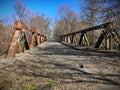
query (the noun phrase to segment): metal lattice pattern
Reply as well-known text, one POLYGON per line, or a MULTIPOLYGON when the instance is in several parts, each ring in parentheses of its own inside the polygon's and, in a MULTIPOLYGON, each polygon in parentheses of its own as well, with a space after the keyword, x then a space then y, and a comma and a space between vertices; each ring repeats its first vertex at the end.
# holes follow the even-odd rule
POLYGON ((117 49, 119 49, 120 45, 120 37, 119 33, 115 30, 113 23, 114 22, 110 22, 106 23, 93 27, 78 31, 63 35, 64 36, 60 36, 61 41, 66 43, 73 44, 81 46, 83 46, 87 47, 92 46, 94 48, 100 48, 101 45, 103 49, 107 50, 111 50, 113 46, 114 48, 115 46, 111 44, 115 43, 114 44, 116 45, 117 49), (101 32, 99 36, 97 37, 99 38, 93 37, 93 38, 91 41, 90 38, 92 37, 88 37, 88 34, 93 31, 97 31, 97 30, 101 32), (76 36, 78 37, 79 34, 79 39, 76 40, 76 36), (94 41, 92 40, 94 39, 94 41))
POLYGON ((31 27, 28 27, 24 22, 20 21, 16 21, 14 25, 14 31, 11 42, 10 43, 7 55, 5 56, 8 57, 15 57, 16 52, 24 52, 24 49, 28 49, 27 50, 36 46, 40 44, 45 41, 46 41, 46 36, 43 35, 37 32, 36 32, 35 28, 31 27), (27 33, 28 32, 30 33, 27 33))

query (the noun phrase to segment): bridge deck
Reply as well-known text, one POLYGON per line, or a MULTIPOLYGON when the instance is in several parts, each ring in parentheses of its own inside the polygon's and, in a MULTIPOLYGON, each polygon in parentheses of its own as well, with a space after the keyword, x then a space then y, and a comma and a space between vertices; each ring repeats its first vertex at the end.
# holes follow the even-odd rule
POLYGON ((68 47, 57 42, 44 42, 44 43, 24 53, 17 54, 15 60, 10 60, 12 59, 6 60, 0 60, 0 88, 14 88, 17 90, 20 88, 30 88, 30 86, 34 88, 37 88, 37 90, 120 90, 120 68, 119 70, 120 64, 120 56, 111 55, 103 53, 99 53, 88 51, 80 50, 76 50, 68 47))

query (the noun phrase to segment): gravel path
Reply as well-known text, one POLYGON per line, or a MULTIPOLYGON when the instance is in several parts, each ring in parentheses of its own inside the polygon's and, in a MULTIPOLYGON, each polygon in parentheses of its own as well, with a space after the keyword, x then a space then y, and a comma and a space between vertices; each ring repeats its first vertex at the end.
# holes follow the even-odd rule
POLYGON ((120 56, 113 55, 114 53, 110 55, 103 53, 98 53, 89 51, 77 50, 68 47, 57 42, 46 42, 28 51, 25 51, 25 53, 21 53, 17 54, 16 58, 12 59, 1 59, 0 62, 0 90, 120 90, 120 56))

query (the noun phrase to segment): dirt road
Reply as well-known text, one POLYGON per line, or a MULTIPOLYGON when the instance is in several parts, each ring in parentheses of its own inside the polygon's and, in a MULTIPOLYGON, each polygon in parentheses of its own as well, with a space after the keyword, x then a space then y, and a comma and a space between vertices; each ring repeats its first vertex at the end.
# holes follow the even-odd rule
POLYGON ((25 51, 25 53, 21 53, 17 54, 16 58, 12 59, 1 59, 0 62, 0 90, 120 90, 120 56, 118 55, 102 53, 98 53, 89 51, 77 50, 72 49, 57 42, 46 42, 28 51, 25 51))

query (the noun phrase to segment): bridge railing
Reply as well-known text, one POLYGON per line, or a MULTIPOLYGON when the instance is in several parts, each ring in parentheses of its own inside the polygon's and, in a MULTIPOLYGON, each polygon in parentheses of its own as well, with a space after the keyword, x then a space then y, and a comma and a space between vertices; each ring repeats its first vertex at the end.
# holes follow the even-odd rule
POLYGON ((12 37, 8 50, 6 57, 6 58, 9 57, 15 57, 16 53, 19 52, 24 52, 24 50, 28 50, 42 43, 47 40, 45 35, 41 34, 37 32, 36 33, 36 29, 32 27, 27 26, 23 21, 16 21, 14 25, 14 32, 12 36, 12 37))
POLYGON ((70 33, 60 36, 60 41, 64 42, 65 43, 74 44, 79 46, 90 47, 92 46, 92 48, 99 48, 107 50, 110 50, 114 48, 114 49, 117 48, 115 49, 120 49, 120 37, 119 33, 115 30, 113 23, 114 22, 109 22, 96 26, 89 28, 74 32, 70 33), (90 40, 91 36, 90 38, 89 33, 91 32, 95 31, 93 32, 98 31, 99 31, 99 34, 95 36, 97 36, 98 37, 93 37, 94 41, 94 43, 93 45, 93 40, 90 40))

